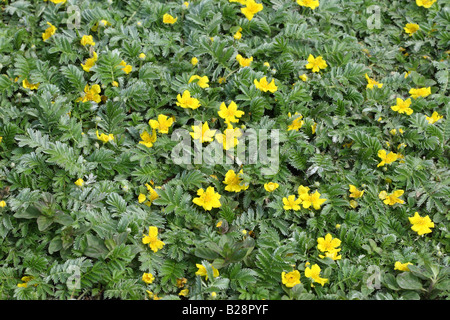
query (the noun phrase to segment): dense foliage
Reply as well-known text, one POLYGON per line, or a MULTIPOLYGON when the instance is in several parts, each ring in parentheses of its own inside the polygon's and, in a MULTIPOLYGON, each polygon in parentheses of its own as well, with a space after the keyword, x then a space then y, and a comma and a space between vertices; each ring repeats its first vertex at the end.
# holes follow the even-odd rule
MULTIPOLYGON (((450 174, 449 170, 450 106, 449 90, 450 0, 313 0, 193 0, 188 2, 147 0, 110 1, 3 0, 0 6, 0 299, 446 299, 450 288, 448 252, 450 248, 449 225, 450 174), (278 133, 277 142, 268 138, 268 146, 277 145, 278 168, 271 173, 267 163, 238 161, 225 141, 225 129, 240 133, 248 129, 278 133), (172 155, 179 142, 171 133, 184 128, 203 147, 216 143, 232 163, 179 163, 172 155)), ((242 136, 230 144, 245 143, 242 136)), ((184 151, 194 153, 195 143, 184 151)))

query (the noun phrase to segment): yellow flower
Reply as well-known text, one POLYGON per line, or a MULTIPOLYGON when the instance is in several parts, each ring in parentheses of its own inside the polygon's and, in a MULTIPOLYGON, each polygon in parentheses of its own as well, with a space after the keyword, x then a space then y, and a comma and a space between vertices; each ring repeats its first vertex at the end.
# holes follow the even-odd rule
POLYGON ((320 259, 329 258, 333 260, 339 260, 343 257, 340 255, 338 255, 338 252, 342 250, 340 249, 333 249, 335 250, 330 250, 324 253, 324 255, 319 255, 320 259))
POLYGON ((146 131, 140 134, 142 141, 139 141, 139 144, 143 144, 144 145, 148 148, 151 148, 156 140, 157 139, 156 130, 154 129, 153 128, 152 133, 151 137, 150 134, 146 131))
POLYGON ((90 70, 95 64, 98 58, 98 56, 96 52, 94 50, 93 54, 93 57, 87 59, 85 63, 86 64, 81 64, 82 67, 84 71, 89 72, 90 70))
POLYGON ((138 197, 138 202, 141 203, 142 203, 147 200, 147 198, 145 194, 140 193, 138 197))
POLYGON ((315 8, 319 6, 319 0, 296 0, 297 4, 304 7, 308 7, 314 10, 315 8))
POLYGON ((187 90, 185 90, 182 95, 182 97, 179 93, 177 96, 177 101, 176 105, 181 107, 184 108, 196 109, 201 106, 201 105, 198 99, 191 97, 190 92, 187 90))
POLYGON ((224 118, 226 124, 231 122, 235 123, 239 122, 239 119, 236 119, 241 117, 245 114, 244 111, 238 110, 238 107, 234 101, 231 101, 231 102, 228 107, 226 105, 223 101, 220 106, 220 111, 219 109, 218 114, 223 120, 224 118))
MULTIPOLYGON (((288 131, 293 130, 297 131, 303 126, 304 122, 302 119, 303 117, 302 115, 296 112, 294 115, 294 118, 291 124, 289 125, 288 126, 288 131)), ((289 118, 293 118, 292 117, 290 113, 288 114, 289 118)))
POLYGON ((320 275, 321 269, 319 265, 315 264, 310 267, 312 268, 306 267, 305 270, 305 277, 310 278, 315 282, 316 282, 324 286, 324 284, 328 282, 328 279, 324 278, 321 278, 320 275))
POLYGON ((272 192, 276 190, 279 186, 279 184, 278 183, 270 182, 269 183, 265 183, 264 185, 264 189, 268 192, 272 192))
POLYGON ((270 68, 270 63, 268 62, 264 62, 264 64, 263 64, 265 67, 270 68))
POLYGON ((297 270, 295 270, 288 273, 287 273, 283 271, 281 275, 282 282, 286 287, 291 288, 295 286, 296 285, 301 283, 300 278, 300 272, 297 270))
MULTIPOLYGON (((152 188, 149 184, 145 184, 146 187, 149 194, 147 197, 150 201, 150 203, 156 199, 160 197, 159 196, 155 189, 152 188)), ((161 187, 156 187, 156 189, 161 189, 161 187)))
POLYGON ((123 71, 127 74, 129 74, 132 70, 132 66, 127 64, 126 63, 123 59, 119 65, 122 66, 122 71, 123 71))
POLYGON ((46 23, 49 25, 49 26, 42 35, 43 41, 45 41, 47 40, 56 32, 57 28, 49 22, 46 23))
POLYGON ((139 55, 139 59, 142 60, 144 60, 146 57, 145 53, 140 53, 139 55))
POLYGON ((411 102, 411 98, 405 99, 407 100, 402 100, 401 98, 397 98, 396 101, 396 105, 391 107, 392 110, 397 112, 401 114, 406 113, 407 115, 411 115, 413 112, 414 111, 410 108, 411 102))
POLYGON ((224 133, 219 133, 215 135, 215 138, 217 142, 223 145, 223 150, 228 150, 235 147, 239 142, 238 138, 242 136, 242 132, 243 131, 238 128, 233 128, 231 124, 232 123, 228 123, 228 126, 224 133))
POLYGON ((163 15, 163 23, 168 24, 174 24, 177 20, 179 18, 174 18, 174 17, 167 13, 163 15))
POLYGON ((234 39, 239 40, 242 38, 242 32, 241 34, 242 28, 240 27, 239 29, 233 36, 234 39))
POLYGON ((3 200, 1 200, 0 203, 0 208, 2 208, 6 207, 6 202, 3 200))
POLYGON ((217 228, 220 228, 222 226, 223 222, 224 221, 219 221, 216 225, 217 228))
POLYGON ((247 0, 244 5, 247 7, 241 8, 241 11, 245 16, 248 20, 252 20, 255 14, 263 10, 263 6, 261 3, 257 3, 253 0, 247 0))
POLYGON ((82 102, 93 101, 97 103, 101 102, 101 97, 99 94, 101 91, 101 89, 99 85, 97 84, 95 84, 91 87, 88 85, 85 86, 84 91, 84 95, 82 99, 81 100, 82 102))
POLYGON ((299 76, 300 79, 305 82, 309 79, 308 78, 306 74, 303 74, 299 76))
POLYGON ((218 83, 221 84, 225 83, 226 82, 226 78, 224 77, 219 77, 218 79, 218 83))
POLYGON ((145 244, 149 244, 149 246, 153 252, 157 252, 158 250, 162 249, 165 244, 165 243, 158 239, 158 231, 157 227, 153 226, 149 226, 149 234, 147 235, 143 235, 142 243, 145 244))
POLYGON ((187 8, 189 7, 189 2, 185 1, 183 4, 184 7, 187 8))
POLYGON ((285 196, 282 200, 284 205, 283 208, 286 210, 292 210, 296 211, 300 210, 300 206, 301 200, 300 198, 296 199, 295 200, 295 195, 290 195, 286 198, 285 196))
POLYGON ((394 162, 398 159, 398 154, 391 152, 390 151, 388 155, 386 152, 387 151, 383 149, 378 151, 378 157, 381 158, 382 161, 376 166, 378 167, 383 166, 386 164, 390 164, 394 162))
POLYGON ((426 120, 428 120, 429 124, 433 124, 443 118, 443 115, 439 115, 438 112, 434 111, 432 115, 430 116, 426 116, 426 120))
POLYGON ((204 208, 204 210, 210 211, 213 208, 217 208, 221 207, 221 204, 219 200, 221 197, 221 195, 215 192, 213 187, 209 186, 206 190, 206 192, 203 188, 199 189, 198 188, 197 194, 199 197, 193 199, 193 203, 204 208))
POLYGON ((322 57, 323 56, 319 56, 315 58, 314 57, 312 54, 310 54, 307 59, 308 63, 305 67, 308 69, 312 69, 312 72, 318 72, 321 70, 319 69, 324 69, 328 66, 326 62, 322 57))
POLYGON ((309 189, 310 191, 309 187, 306 187, 302 185, 300 185, 298 189, 298 193, 301 198, 304 195, 308 195, 309 193, 309 189))
POLYGON ((393 135, 396 135, 397 134, 397 130, 395 128, 391 130, 390 129, 390 133, 393 135))
POLYGON ((277 87, 275 84, 274 79, 269 83, 268 81, 267 83, 267 78, 265 76, 258 81, 255 78, 254 80, 254 84, 256 88, 260 90, 265 92, 269 91, 273 93, 277 91, 278 88, 277 87))
POLYGON ((209 83, 208 85, 209 80, 207 76, 199 77, 201 76, 196 75, 192 75, 189 80, 188 83, 190 83, 195 80, 198 80, 197 83, 201 88, 205 88, 209 87, 209 83))
POLYGON ((316 121, 313 125, 311 125, 312 134, 315 134, 317 126, 317 125, 316 121))
POLYGON ((434 224, 428 215, 424 217, 422 217, 417 213, 419 212, 415 212, 414 216, 408 218, 410 222, 412 225, 411 229, 416 232, 420 235, 426 234, 432 232, 431 228, 435 228, 434 224))
POLYGON ((61 4, 59 3, 63 4, 67 1, 65 0, 50 0, 51 2, 57 4, 61 4))
POLYGON ((37 90, 40 84, 39 83, 35 84, 32 84, 26 79, 25 78, 22 82, 23 87, 27 89, 33 90, 37 90))
POLYGON ((186 288, 186 289, 181 290, 179 293, 180 296, 184 296, 186 297, 189 293, 189 289, 186 288))
POLYGON ((404 26, 404 31, 411 36, 420 29, 419 25, 414 23, 407 23, 405 27, 404 26))
POLYGON ((199 139, 201 143, 208 142, 212 142, 216 131, 217 130, 213 129, 211 130, 209 127, 208 122, 206 122, 202 125, 200 124, 196 126, 192 126, 193 132, 190 133, 191 137, 195 140, 199 139))
POLYGON ((191 64, 194 66, 198 64, 199 61, 198 58, 194 57, 191 59, 191 64))
POLYGON ((435 0, 416 0, 416 4, 419 6, 423 6, 425 8, 429 8, 437 1, 435 0))
POLYGON ((187 283, 187 279, 185 278, 180 278, 176 280, 176 284, 177 288, 183 288, 186 283, 187 283))
MULTIPOLYGON (((208 276, 207 272, 206 267, 201 264, 196 264, 196 266, 198 269, 196 273, 194 274, 201 276, 205 276, 205 280, 208 280, 208 276)), ((214 266, 210 265, 213 271, 213 276, 214 278, 219 276, 219 272, 214 266)))
POLYGON ((351 198, 359 198, 363 196, 364 192, 364 190, 361 191, 357 189, 354 185, 349 185, 349 190, 351 194, 350 195, 351 198))
POLYGON ((94 43, 92 35, 83 35, 81 40, 80 43, 84 46, 88 45, 95 46, 95 41, 94 43))
POLYGON ((374 86, 377 86, 378 88, 382 88, 383 84, 378 82, 373 79, 369 78, 369 77, 366 72, 365 77, 366 78, 368 83, 366 87, 366 88, 371 89, 373 89, 374 86))
POLYGON ((114 87, 118 87, 119 85, 120 84, 116 81, 113 81, 112 84, 114 87))
POLYGON ((331 234, 328 233, 324 238, 320 236, 317 240, 317 244, 318 242, 317 248, 322 252, 333 252, 341 245, 341 241, 337 238, 333 238, 331 234))
POLYGON ((239 63, 241 67, 249 67, 252 61, 253 61, 253 57, 252 56, 249 58, 245 58, 240 54, 239 53, 236 57, 236 59, 239 63))
POLYGON ((243 190, 247 190, 250 186, 247 184, 242 184, 242 180, 239 176, 243 174, 243 170, 240 170, 238 174, 236 174, 233 170, 229 170, 226 174, 225 176, 225 180, 222 182, 226 185, 225 190, 231 192, 239 192, 243 190))
POLYGON ((357 201, 353 200, 351 200, 350 202, 349 200, 349 204, 354 210, 358 205, 357 201))
POLYGON ((302 204, 304 208, 308 208, 312 205, 315 210, 318 210, 322 207, 320 206, 328 199, 322 199, 320 198, 321 194, 317 191, 315 191, 312 195, 304 194, 300 195, 300 198, 302 202, 302 204))
POLYGON ((408 265, 412 265, 412 263, 408 262, 402 264, 400 261, 396 261, 394 266, 394 270, 405 271, 405 272, 410 271, 408 267, 408 265))
POLYGON ((211 297, 214 298, 218 295, 217 294, 216 292, 211 292, 211 297))
POLYGON ((172 125, 174 121, 173 118, 162 114, 158 115, 158 120, 149 120, 149 125, 150 125, 152 129, 157 129, 160 133, 167 134, 168 134, 169 129, 172 125))
POLYGON ((154 281, 155 278, 154 277, 151 273, 144 273, 142 277, 142 279, 145 283, 150 284, 154 281))
POLYGON ((84 180, 80 178, 79 179, 75 181, 75 185, 80 186, 78 187, 82 187, 84 184, 84 180))
POLYGON ((107 135, 103 133, 100 135, 99 136, 99 131, 97 130, 96 132, 97 138, 103 142, 104 143, 108 143, 106 142, 113 141, 114 139, 114 135, 112 134, 107 135))
POLYGON ((379 197, 386 205, 390 205, 392 206, 396 204, 397 203, 402 204, 405 202, 402 200, 398 198, 403 195, 404 191, 405 190, 396 190, 391 193, 392 194, 387 194, 387 192, 386 191, 382 191, 379 193, 379 197))
POLYGON ((412 98, 415 99, 416 99, 419 97, 426 97, 431 94, 431 87, 424 87, 420 88, 414 88, 410 89, 409 93, 410 93, 412 98))

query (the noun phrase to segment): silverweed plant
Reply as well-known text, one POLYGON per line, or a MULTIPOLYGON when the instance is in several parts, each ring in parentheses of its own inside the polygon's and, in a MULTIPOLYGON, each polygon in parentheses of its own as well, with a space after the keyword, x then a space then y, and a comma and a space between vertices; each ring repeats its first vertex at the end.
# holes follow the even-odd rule
POLYGON ((172 1, 152 0, 17 0, 2 0, 0 10, 0 300, 82 299, 169 300, 340 300, 344 299, 379 300, 447 300, 450 288, 449 267, 450 100, 449 95, 450 0, 210 0, 172 1))

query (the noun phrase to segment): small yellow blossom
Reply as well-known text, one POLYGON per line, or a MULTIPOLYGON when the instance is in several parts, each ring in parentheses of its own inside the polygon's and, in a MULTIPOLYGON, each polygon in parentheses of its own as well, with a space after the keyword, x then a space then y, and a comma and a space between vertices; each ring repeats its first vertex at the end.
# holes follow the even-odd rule
POLYGON ((241 34, 242 29, 241 26, 238 30, 233 36, 234 39, 239 40, 242 38, 242 32, 241 34))
POLYGON ((99 85, 97 84, 95 84, 91 87, 88 85, 85 86, 84 91, 84 95, 81 99, 82 102, 93 101, 97 103, 101 102, 101 97, 99 94, 101 91, 101 89, 99 85))
POLYGON ((378 157, 381 158, 382 161, 376 166, 378 167, 383 166, 386 164, 390 164, 394 162, 398 159, 398 154, 391 152, 390 152, 387 154, 386 150, 383 149, 378 151, 378 157))
POLYGON ((252 20, 255 14, 263 10, 263 6, 261 3, 257 3, 253 0, 248 0, 244 2, 245 7, 240 9, 242 10, 241 11, 249 21, 252 20))
POLYGON ((95 64, 98 58, 98 56, 96 52, 94 50, 93 55, 93 57, 87 59, 85 63, 86 64, 81 64, 82 67, 84 71, 89 72, 90 72, 90 70, 95 64))
POLYGON ((317 244, 318 242, 317 248, 322 252, 334 252, 341 244, 341 240, 337 238, 333 238, 331 234, 328 233, 325 237, 319 237, 317 240, 317 244))
POLYGON ((144 234, 142 239, 142 243, 145 244, 149 244, 149 246, 153 252, 157 252, 158 250, 162 249, 165 244, 165 243, 158 239, 158 231, 157 227, 153 226, 149 226, 149 234, 147 235, 144 234))
POLYGON ((316 282, 324 286, 324 284, 328 282, 328 279, 324 278, 321 278, 320 275, 321 269, 319 265, 315 264, 310 267, 305 268, 305 277, 310 278, 315 282, 316 282))
POLYGON ((208 142, 212 142, 216 131, 215 129, 211 130, 209 127, 208 122, 205 122, 202 126, 202 124, 195 125, 191 127, 194 130, 190 134, 193 139, 196 140, 198 139, 201 143, 208 142))
POLYGON ((283 208, 286 210, 292 210, 296 211, 300 210, 300 206, 301 200, 300 198, 296 199, 295 200, 295 195, 290 195, 286 198, 285 196, 282 200, 284 205, 283 208))
POLYGON ((199 61, 198 58, 194 57, 191 59, 191 64, 194 66, 198 64, 199 61))
POLYGON ((241 54, 238 54, 236 57, 236 59, 241 67, 249 67, 251 64, 253 60, 253 57, 248 58, 244 58, 241 54))
POLYGON ((81 40, 80 43, 84 46, 88 45, 95 46, 95 41, 94 43, 92 35, 83 35, 81 40))
MULTIPOLYGON (((206 267, 201 264, 196 264, 196 266, 198 269, 196 273, 194 274, 201 276, 205 276, 205 280, 208 280, 208 276, 207 272, 206 267)), ((214 278, 219 276, 219 271, 214 266, 210 265, 212 269, 214 278)))
POLYGON ((185 90, 182 95, 178 94, 177 97, 177 101, 176 105, 181 107, 184 108, 196 109, 201 106, 201 105, 198 99, 191 97, 190 92, 187 90, 185 90))
POLYGON ((408 218, 410 222, 412 225, 411 229, 416 232, 420 235, 427 234, 432 232, 431 228, 432 228, 436 227, 428 215, 424 217, 422 217, 417 213, 419 212, 415 212, 414 216, 408 218))
POLYGON ((43 40, 46 41, 53 35, 54 35, 57 29, 56 27, 49 22, 46 23, 49 25, 49 26, 42 35, 43 40))
POLYGON ((316 8, 319 6, 319 0, 296 0, 297 4, 304 7, 308 7, 314 10, 316 8))
POLYGON ((152 129, 154 129, 163 134, 168 134, 169 128, 173 125, 174 121, 173 118, 162 114, 159 114, 157 120, 152 120, 154 119, 149 120, 149 125, 150 125, 152 129))
POLYGON ((151 273, 144 273, 142 277, 142 279, 145 283, 150 284, 154 281, 155 278, 154 277, 151 273))
POLYGON ((424 98, 431 94, 431 87, 423 87, 421 88, 414 88, 410 89, 409 93, 410 93, 412 98, 415 99, 419 98, 420 97, 424 97, 424 98))
POLYGON ((308 78, 306 74, 303 74, 299 76, 300 79, 305 82, 309 79, 308 78))
POLYGON ((151 148, 156 140, 157 138, 156 131, 154 128, 152 131, 152 135, 151 135, 146 131, 140 134, 142 141, 139 141, 139 144, 142 144, 148 148, 151 148))
POLYGON ((305 67, 308 69, 312 69, 312 72, 318 72, 321 70, 319 69, 324 69, 328 67, 327 63, 326 62, 322 57, 323 56, 319 56, 315 58, 312 54, 310 54, 307 59, 308 63, 305 67))
POLYGON ((108 143, 106 142, 113 141, 114 139, 114 135, 112 134, 107 135, 103 133, 102 132, 99 136, 99 131, 97 130, 96 132, 97 138, 103 142, 104 143, 108 143))
POLYGON ((203 77, 196 75, 192 75, 189 80, 188 83, 190 83, 196 80, 197 80, 196 82, 201 88, 205 88, 209 87, 209 83, 208 85, 209 80, 207 76, 203 76, 203 77))
POLYGON ((82 187, 84 184, 84 180, 80 178, 79 179, 75 181, 75 185, 80 186, 78 187, 82 187))
POLYGON ((204 210, 210 211, 213 208, 217 208, 221 207, 221 205, 220 201, 221 195, 220 194, 215 192, 213 187, 209 186, 206 190, 206 191, 202 188, 197 190, 197 194, 199 197, 193 199, 192 202, 195 204, 204 208, 204 210))
POLYGON ((296 285, 301 283, 300 278, 300 273, 298 270, 296 270, 292 271, 287 273, 283 271, 281 275, 282 282, 286 287, 291 288, 295 286, 296 285))
POLYGON ((132 66, 127 64, 123 59, 119 65, 122 66, 122 71, 123 71, 127 74, 129 74, 132 70, 132 66))
POLYGON ((0 208, 2 208, 6 207, 6 202, 3 200, 1 200, 0 203, 0 208))
POLYGON ((435 0, 416 0, 416 4, 419 6, 423 6, 423 7, 428 9, 429 8, 437 1, 435 0))
POLYGON ((22 82, 23 87, 27 89, 33 90, 37 90, 40 84, 39 83, 33 84, 27 81, 29 80, 25 79, 22 82))
POLYGON ((369 77, 366 72, 365 77, 368 83, 366 87, 368 89, 373 89, 374 86, 377 86, 378 88, 382 88, 383 84, 378 82, 373 79, 369 78, 369 77))
POLYGON ((392 194, 387 194, 387 192, 385 191, 381 191, 379 194, 379 198, 387 205, 393 206, 397 203, 402 204, 405 202, 402 200, 398 198, 403 195, 404 191, 405 190, 396 190, 391 193, 392 194))
POLYGON ((394 266, 394 270, 396 270, 408 272, 410 271, 408 267, 408 265, 412 265, 413 264, 409 262, 403 263, 399 262, 401 261, 396 261, 394 266))
POLYGON ((404 31, 411 36, 420 29, 419 25, 414 23, 407 23, 405 27, 404 26, 404 31))
POLYGON ((397 112, 401 114, 406 113, 404 114, 410 115, 414 112, 413 111, 410 107, 411 103, 411 98, 405 99, 407 100, 402 100, 401 98, 397 98, 396 101, 396 105, 391 107, 392 110, 397 112))
POLYGON ((225 123, 231 123, 229 122, 238 123, 239 121, 238 117, 239 118, 243 116, 245 114, 244 111, 238 110, 238 107, 234 101, 231 101, 228 107, 226 106, 225 102, 222 102, 220 106, 220 110, 218 111, 218 115, 223 119, 225 120, 225 123))
POLYGON ((180 296, 186 296, 184 297, 188 296, 189 292, 189 289, 186 288, 186 289, 181 290, 179 293, 180 296))
POLYGON ((167 13, 163 15, 163 23, 166 24, 174 24, 177 20, 179 18, 174 18, 173 16, 167 13))
POLYGON ((145 53, 140 53, 139 56, 140 61, 141 60, 145 60, 146 56, 145 53))
POLYGON ((430 116, 426 116, 426 120, 430 123, 428 124, 433 124, 443 118, 443 115, 439 115, 438 112, 434 111, 432 115, 430 116))
POLYGON ((270 182, 269 183, 265 183, 264 185, 264 189, 268 192, 272 192, 276 190, 279 186, 279 184, 278 183, 270 182))
POLYGON ((290 113, 288 114, 289 118, 295 117, 294 118, 290 125, 288 125, 288 129, 286 130, 290 131, 293 130, 298 131, 303 125, 304 124, 303 117, 302 115, 296 112, 292 117, 290 113))
POLYGON ((268 82, 266 77, 262 77, 258 82, 255 78, 254 80, 254 84, 256 88, 260 90, 265 92, 269 91, 273 93, 277 91, 278 88, 277 87, 275 84, 274 79, 272 79, 270 83, 268 82))
POLYGON ((351 194, 350 195, 351 198, 359 198, 363 196, 364 192, 364 190, 361 191, 357 189, 354 185, 349 185, 349 190, 351 194))

